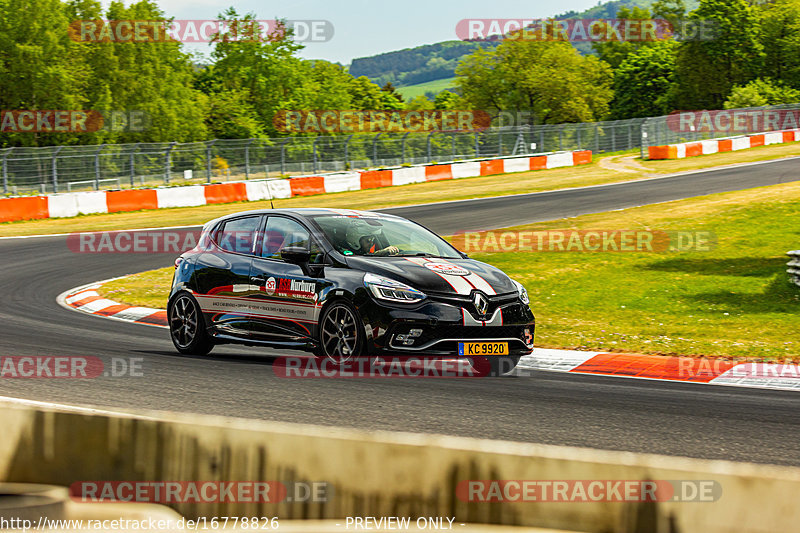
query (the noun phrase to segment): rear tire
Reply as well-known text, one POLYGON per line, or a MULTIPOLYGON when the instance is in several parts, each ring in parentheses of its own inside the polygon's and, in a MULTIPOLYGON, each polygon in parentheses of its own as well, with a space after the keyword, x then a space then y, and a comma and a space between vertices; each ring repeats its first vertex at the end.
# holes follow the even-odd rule
POLYGON ((207 355, 214 348, 214 343, 207 331, 203 315, 199 305, 193 296, 188 293, 182 292, 177 295, 170 303, 168 307, 168 320, 172 342, 177 350, 183 355, 207 355))

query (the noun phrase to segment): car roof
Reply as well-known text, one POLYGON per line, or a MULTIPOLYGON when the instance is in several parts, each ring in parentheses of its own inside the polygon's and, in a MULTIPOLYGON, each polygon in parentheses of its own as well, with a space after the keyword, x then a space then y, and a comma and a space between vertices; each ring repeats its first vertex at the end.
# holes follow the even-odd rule
POLYGON ((244 211, 232 213, 222 216, 208 222, 206 226, 214 225, 224 220, 236 217, 250 215, 295 215, 304 217, 324 215, 339 216, 346 216, 355 218, 364 217, 370 218, 375 217, 402 219, 402 217, 371 211, 331 208, 294 208, 290 209, 264 209, 244 211))

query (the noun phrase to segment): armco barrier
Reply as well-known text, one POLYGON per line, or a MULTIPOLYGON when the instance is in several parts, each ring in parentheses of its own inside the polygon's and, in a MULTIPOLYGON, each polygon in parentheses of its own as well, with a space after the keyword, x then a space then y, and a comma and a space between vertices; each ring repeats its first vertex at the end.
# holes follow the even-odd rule
POLYGON ((518 157, 397 168, 384 170, 351 172, 258 181, 234 182, 221 184, 119 191, 101 191, 60 194, 48 196, 9 198, 0 199, 0 222, 68 217, 84 214, 121 212, 161 208, 188 207, 244 201, 257 201, 271 198, 285 198, 410 184, 431 181, 472 177, 591 164, 592 152, 587 150, 518 157))
POLYGON ((201 516, 276 516, 282 519, 344 519, 356 516, 453 516, 458 523, 504 524, 593 532, 665 532, 698 533, 794 531, 800 520, 800 508, 795 501, 800 490, 800 469, 530 444, 430 435, 365 431, 196 415, 145 413, 124 415, 91 410, 33 408, 2 401, 0 415, 4 433, 0 445, 0 480, 69 486, 78 481, 262 481, 327 482, 329 499, 319 502, 298 501, 274 503, 179 503, 171 506, 187 518, 201 516), (637 503, 614 501, 486 503, 466 500, 457 489, 467 480, 687 480, 714 482, 719 489, 712 501, 672 501, 637 503))
POLYGON ((800 141, 800 129, 795 129, 722 139, 717 139, 668 145, 652 146, 648 147, 648 159, 654 160, 675 159, 746 149, 760 146, 800 141))

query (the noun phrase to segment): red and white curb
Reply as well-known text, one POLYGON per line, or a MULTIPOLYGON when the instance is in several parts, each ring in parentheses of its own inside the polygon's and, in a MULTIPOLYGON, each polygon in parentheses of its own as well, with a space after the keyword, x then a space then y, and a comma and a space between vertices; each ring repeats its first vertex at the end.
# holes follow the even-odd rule
POLYGON ((800 391, 800 366, 792 364, 730 361, 724 359, 645 355, 544 349, 535 349, 533 355, 521 358, 517 368, 521 370, 544 370, 653 380, 676 381, 692 383, 800 391))
MULTIPOLYGON (((800 391, 800 366, 791 364, 731 361, 720 359, 609 353, 535 348, 532 354, 521 358, 515 371, 518 375, 530 370, 564 372, 641 379, 784 390, 800 391)), ((105 318, 163 328, 167 328, 167 314, 165 310, 125 305, 102 297, 97 290, 112 279, 68 290, 57 298, 59 303, 67 308, 105 318)))
POLYGON ((248 202, 371 189, 419 183, 568 167, 591 164, 592 152, 588 150, 572 151, 442 163, 404 167, 291 177, 287 179, 253 180, 214 184, 124 190, 80 192, 26 197, 0 198, 0 222, 71 217, 90 214, 127 212, 165 208, 190 207, 240 202, 248 202))
POLYGON ((115 301, 104 298, 97 292, 102 285, 112 280, 111 279, 72 289, 63 293, 58 297, 58 301, 62 306, 82 312, 116 320, 167 328, 167 314, 165 310, 121 304, 115 301))

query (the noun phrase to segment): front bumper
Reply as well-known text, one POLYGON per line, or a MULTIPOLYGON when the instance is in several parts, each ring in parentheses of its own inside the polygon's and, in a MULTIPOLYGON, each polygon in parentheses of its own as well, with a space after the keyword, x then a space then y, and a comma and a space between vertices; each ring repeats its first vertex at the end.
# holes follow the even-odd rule
POLYGON ((478 316, 467 299, 448 297, 440 299, 429 298, 414 307, 386 304, 370 297, 362 301, 358 308, 367 333, 367 348, 371 355, 405 355, 439 357, 458 356, 458 342, 487 341, 509 342, 509 355, 518 356, 530 354, 533 348, 535 318, 528 306, 524 304, 514 295, 494 298, 486 316, 478 316))

